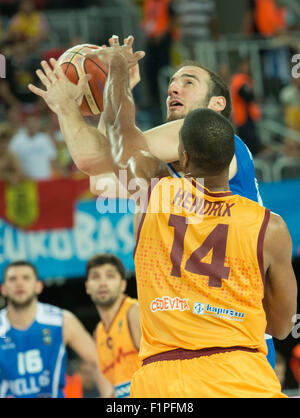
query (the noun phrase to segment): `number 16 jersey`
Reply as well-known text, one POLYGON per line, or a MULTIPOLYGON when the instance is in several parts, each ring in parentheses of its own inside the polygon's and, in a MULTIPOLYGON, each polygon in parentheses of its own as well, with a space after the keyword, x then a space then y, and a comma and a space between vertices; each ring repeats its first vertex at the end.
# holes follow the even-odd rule
POLYGON ((64 397, 63 390, 65 384, 66 352, 65 345, 63 339, 63 311, 59 308, 51 305, 38 302, 36 315, 32 324, 25 330, 15 329, 9 322, 6 309, 0 310, 0 398, 59 398, 64 397))
POLYGON ((205 188, 197 179, 164 177, 153 184, 146 211, 143 215, 139 228, 134 256, 135 262, 139 304, 141 313, 142 336, 140 352, 141 360, 153 355, 178 348, 193 350, 215 347, 233 347, 237 346, 257 349, 266 355, 267 349, 264 337, 266 326, 266 317, 262 302, 264 295, 263 241, 270 214, 269 210, 246 198, 227 192, 212 192, 205 188))

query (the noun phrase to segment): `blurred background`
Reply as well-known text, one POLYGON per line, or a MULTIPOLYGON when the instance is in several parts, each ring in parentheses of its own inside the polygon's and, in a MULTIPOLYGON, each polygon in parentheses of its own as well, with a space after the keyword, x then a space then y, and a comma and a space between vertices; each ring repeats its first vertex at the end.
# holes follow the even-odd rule
MULTIPOLYGON (((0 51, 6 62, 6 77, 0 79, 0 282, 3 270, 9 262, 19 259, 27 259, 35 264, 46 286, 40 300, 74 311, 91 333, 100 318, 84 289, 85 262, 95 253, 112 252, 121 258, 127 268, 129 278, 127 294, 136 297, 133 257, 134 242, 131 213, 105 214, 105 205, 90 194, 88 178, 76 169, 65 146, 56 117, 41 100, 27 89, 28 83, 37 84, 35 72, 42 59, 57 58, 71 46, 84 43, 105 44, 113 33, 122 39, 132 34, 135 38, 135 49, 146 51, 147 55, 141 63, 141 81, 134 91, 137 108, 137 122, 142 131, 165 122, 165 103, 169 78, 178 64, 187 59, 197 60, 219 73, 230 86, 233 100, 232 120, 238 133, 252 152, 261 194, 265 206, 281 215, 289 227, 293 242, 293 263, 298 282, 300 278, 300 29, 300 0, 22 0, 0 0, 0 51), (252 108, 247 119, 243 118, 241 110, 245 106, 252 108)), ((283 342, 275 340, 277 354, 277 371, 286 394, 299 394, 300 340, 290 336, 283 342)), ((74 356, 70 352, 70 368, 81 371, 83 376, 88 375, 83 365, 77 365, 74 356)), ((0 309, 6 302, 0 298, 0 309)))

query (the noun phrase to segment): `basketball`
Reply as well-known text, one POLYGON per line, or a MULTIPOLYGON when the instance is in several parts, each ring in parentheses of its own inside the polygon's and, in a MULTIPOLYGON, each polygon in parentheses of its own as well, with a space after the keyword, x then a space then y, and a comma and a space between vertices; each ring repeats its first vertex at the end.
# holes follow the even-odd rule
POLYGON ((74 46, 66 51, 59 57, 58 62, 59 64, 70 81, 77 84, 80 77, 85 74, 91 74, 92 78, 88 82, 80 109, 83 116, 90 116, 97 115, 103 111, 103 94, 107 73, 107 68, 96 56, 92 57, 87 57, 86 55, 90 50, 100 49, 100 47, 96 45, 86 44, 82 44, 74 46))

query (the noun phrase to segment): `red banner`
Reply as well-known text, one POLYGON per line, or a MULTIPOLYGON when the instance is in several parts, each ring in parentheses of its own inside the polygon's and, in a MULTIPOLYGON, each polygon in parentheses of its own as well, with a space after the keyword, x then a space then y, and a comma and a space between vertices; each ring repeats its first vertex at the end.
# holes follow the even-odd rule
POLYGON ((65 228, 72 228, 74 223, 74 210, 76 202, 83 196, 91 196, 89 193, 89 178, 77 179, 63 179, 36 182, 34 181, 26 181, 16 185, 0 182, 0 218, 19 228, 32 231, 65 228))

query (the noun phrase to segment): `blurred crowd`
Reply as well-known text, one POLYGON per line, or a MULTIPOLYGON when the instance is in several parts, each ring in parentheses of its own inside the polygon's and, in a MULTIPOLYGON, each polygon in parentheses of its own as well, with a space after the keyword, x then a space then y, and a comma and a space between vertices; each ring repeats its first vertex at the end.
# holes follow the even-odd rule
MULTIPOLYGON (((55 115, 50 112, 42 101, 28 90, 27 85, 38 83, 35 71, 39 66, 41 59, 58 58, 68 47, 87 41, 75 38, 67 45, 50 46, 51 32, 46 11, 56 9, 78 8, 107 5, 104 0, 0 0, 0 49, 6 60, 6 79, 0 79, 0 145, 2 152, 0 156, 0 179, 14 183, 24 178, 39 180, 54 178, 58 176, 72 176, 76 171, 62 138, 55 115)), ((256 92, 250 57, 242 55, 237 62, 219 62, 216 69, 230 86, 233 100, 233 120, 238 133, 248 146, 254 156, 274 160, 278 155, 296 160, 300 159, 300 141, 288 136, 279 138, 274 147, 265 143, 260 126, 268 100, 275 104, 283 125, 300 134, 300 78, 291 77, 292 56, 297 53, 297 48, 290 38, 290 34, 299 29, 297 12, 288 0, 248 0, 246 11, 242 21, 240 34, 242 39, 274 40, 276 48, 261 50, 260 59, 265 91, 264 97, 259 97, 256 92)), ((183 60, 197 60, 200 43, 222 40, 221 21, 215 0, 114 0, 111 5, 127 3, 136 8, 140 17, 140 27, 143 34, 146 54, 143 64, 143 82, 147 85, 146 108, 151 113, 150 125, 163 122, 161 111, 162 94, 158 79, 161 70, 166 67, 173 67, 183 60), (180 44, 180 54, 176 48, 180 44)), ((139 108, 139 89, 137 89, 137 104, 139 108)))

